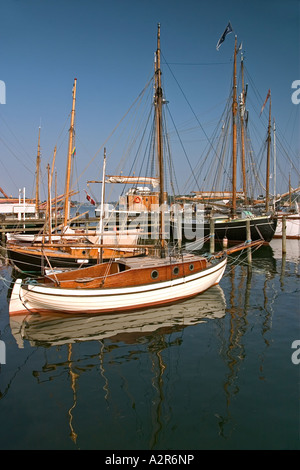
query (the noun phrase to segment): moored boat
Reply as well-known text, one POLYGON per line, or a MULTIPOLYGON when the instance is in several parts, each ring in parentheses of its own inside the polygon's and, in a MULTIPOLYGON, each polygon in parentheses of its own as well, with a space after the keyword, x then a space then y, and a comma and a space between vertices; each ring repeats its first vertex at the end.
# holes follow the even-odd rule
POLYGON ((54 274, 38 279, 28 279, 24 282, 20 279, 16 281, 11 295, 9 311, 11 315, 19 315, 25 312, 45 314, 50 313, 57 313, 74 314, 79 313, 96 314, 133 310, 173 303, 196 295, 219 283, 225 271, 227 260, 226 256, 209 261, 205 258, 191 255, 176 260, 151 258, 137 259, 133 258, 104 263, 88 268, 54 274))

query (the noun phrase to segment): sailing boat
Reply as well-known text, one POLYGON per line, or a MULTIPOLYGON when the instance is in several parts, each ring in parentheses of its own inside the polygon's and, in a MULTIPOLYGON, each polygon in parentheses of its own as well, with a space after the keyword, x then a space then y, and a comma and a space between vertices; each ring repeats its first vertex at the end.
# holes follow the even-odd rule
MULTIPOLYGON (((214 226, 214 236, 216 241, 222 243, 223 239, 227 239, 229 243, 241 243, 249 238, 247 231, 247 221, 250 222, 250 237, 252 241, 263 239, 265 243, 269 243, 272 239, 276 230, 277 220, 276 216, 270 214, 268 204, 264 214, 254 215, 250 210, 247 197, 245 155, 244 140, 244 122, 246 93, 244 87, 240 96, 240 102, 238 107, 237 92, 237 54, 239 50, 237 47, 237 38, 235 36, 233 78, 232 109, 232 159, 231 163, 232 169, 232 187, 231 191, 192 191, 196 194, 193 198, 183 197, 177 199, 193 201, 195 203, 205 204, 210 215, 206 217, 204 224, 204 237, 209 237, 211 233, 211 223, 213 220, 214 226), (237 191, 237 131, 238 109, 239 108, 241 143, 242 177, 243 191, 237 191), (244 208, 238 207, 237 201, 244 203, 244 208), (220 215, 213 215, 217 211, 220 215)), ((194 227, 197 223, 196 218, 189 223, 194 227)), ((267 192, 268 190, 268 180, 269 176, 267 163, 267 192)), ((241 63, 242 75, 243 73, 243 58, 241 63)), ((187 221, 184 226, 188 229, 187 221)), ((269 150, 268 152, 268 163, 269 161, 269 150)))
MULTIPOLYGON (((25 312, 45 314, 53 313, 76 314, 102 314, 138 310, 144 308, 169 304, 192 297, 219 283, 225 271, 227 262, 227 253, 224 251, 208 257, 189 254, 179 254, 173 257, 167 251, 166 241, 163 235, 164 221, 164 213, 161 209, 159 213, 159 256, 155 257, 149 256, 138 258, 125 258, 102 263, 93 266, 65 272, 54 273, 32 280, 17 279, 13 288, 9 308, 10 315, 19 315, 25 312)), ((159 203, 162 208, 164 201, 164 185, 162 113, 163 94, 161 84, 160 53, 160 25, 158 25, 156 58, 155 65, 155 100, 156 148, 158 161, 159 187, 159 203)))
MULTIPOLYGON (((30 237, 29 244, 23 242, 29 239, 26 234, 19 238, 19 242, 14 236, 7 235, 7 256, 12 265, 25 272, 42 272, 46 266, 52 268, 64 268, 95 265, 101 260, 108 260, 114 257, 124 257, 145 254, 145 247, 137 244, 140 234, 137 230, 115 231, 103 231, 103 225, 100 226, 100 234, 94 231, 88 233, 80 229, 75 230, 70 227, 70 197, 72 193, 70 186, 72 159, 74 152, 74 127, 77 78, 75 78, 72 93, 72 106, 68 148, 64 204, 64 218, 62 227, 57 227, 61 232, 52 234, 51 209, 51 188, 52 176, 48 175, 48 200, 47 221, 45 225, 48 229, 47 233, 40 236, 30 237)), ((105 157, 104 155, 103 173, 103 189, 105 178, 105 157)), ((38 202, 38 192, 36 198, 38 202)))

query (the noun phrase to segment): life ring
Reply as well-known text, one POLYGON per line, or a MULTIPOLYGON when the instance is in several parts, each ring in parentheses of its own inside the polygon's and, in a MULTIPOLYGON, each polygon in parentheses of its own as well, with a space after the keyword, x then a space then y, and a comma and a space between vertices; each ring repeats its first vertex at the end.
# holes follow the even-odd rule
POLYGON ((137 195, 134 199, 134 203, 141 203, 141 198, 138 196, 137 195))

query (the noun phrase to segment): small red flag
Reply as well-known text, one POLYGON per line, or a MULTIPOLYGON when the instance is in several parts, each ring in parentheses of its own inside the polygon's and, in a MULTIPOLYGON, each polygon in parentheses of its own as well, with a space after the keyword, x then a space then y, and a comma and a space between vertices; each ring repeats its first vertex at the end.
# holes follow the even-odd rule
POLYGON ((86 193, 86 198, 92 205, 96 205, 96 203, 92 197, 85 191, 86 193))

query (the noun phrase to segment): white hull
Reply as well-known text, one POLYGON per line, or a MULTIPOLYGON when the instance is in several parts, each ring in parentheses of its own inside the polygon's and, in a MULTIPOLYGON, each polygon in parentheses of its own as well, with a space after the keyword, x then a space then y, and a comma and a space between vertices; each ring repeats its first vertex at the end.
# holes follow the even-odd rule
MULTIPOLYGON (((141 232, 136 230, 134 231, 124 230, 126 231, 115 231, 112 230, 103 232, 102 239, 102 244, 113 245, 127 245, 131 244, 133 245, 137 244, 141 232)), ((88 240, 91 244, 95 244, 99 243, 100 235, 90 235, 83 232, 77 232, 69 228, 62 234, 54 235, 56 234, 51 234, 51 242, 58 242, 65 240, 73 241, 73 235, 74 237, 74 243, 79 237, 83 237, 88 240)), ((8 242, 24 242, 28 243, 37 242, 49 242, 49 236, 47 235, 28 234, 20 233, 7 233, 6 238, 8 242)))
POLYGON ((31 284, 23 285, 21 278, 16 281, 12 292, 9 309, 10 316, 25 313, 50 313, 77 314, 105 313, 132 310, 171 303, 194 296, 219 283, 224 273, 227 262, 226 258, 216 264, 197 273, 177 279, 138 286, 101 289, 65 289, 58 287, 48 287, 31 284))
MULTIPOLYGON (((300 215, 294 214, 295 215, 286 216, 286 238, 289 239, 300 239, 300 215)), ((282 219, 278 219, 277 226, 274 236, 274 238, 282 238, 282 219)))
MULTIPOLYGON (((8 242, 23 242, 27 243, 38 242, 49 242, 49 236, 31 234, 15 233, 17 234, 10 233, 6 233, 6 238, 8 242)), ((52 235, 51 237, 51 241, 53 242, 57 242, 61 240, 61 235, 55 235, 57 236, 52 235)))

